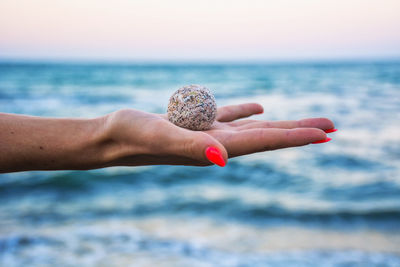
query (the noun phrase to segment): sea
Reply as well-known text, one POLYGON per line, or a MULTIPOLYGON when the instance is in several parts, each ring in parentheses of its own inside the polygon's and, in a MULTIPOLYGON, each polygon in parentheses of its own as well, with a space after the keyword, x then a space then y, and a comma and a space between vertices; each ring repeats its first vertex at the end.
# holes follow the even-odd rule
POLYGON ((266 112, 253 118, 261 120, 293 120, 312 117, 328 117, 339 131, 329 134, 333 141, 326 143, 259 153, 231 159, 223 169, 217 166, 201 167, 167 166, 116 167, 87 171, 37 171, 0 174, 0 266, 242 266, 322 266, 400 266, 400 61, 363 61, 222 63, 186 62, 169 63, 47 62, 0 61, 0 112, 60 118, 65 117, 94 118, 120 109, 129 108, 158 113, 165 113, 169 98, 176 89, 189 84, 199 84, 209 87, 216 97, 218 106, 254 102, 262 104, 266 112))

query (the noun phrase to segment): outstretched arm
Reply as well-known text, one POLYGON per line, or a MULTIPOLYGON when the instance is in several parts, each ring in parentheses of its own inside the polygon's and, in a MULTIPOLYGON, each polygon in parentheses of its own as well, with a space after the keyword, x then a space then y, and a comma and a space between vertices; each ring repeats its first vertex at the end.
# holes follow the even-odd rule
POLYGON ((329 119, 321 118, 306 119, 298 121, 285 121, 273 122, 254 120, 238 120, 264 111, 260 105, 251 103, 224 107, 218 109, 217 120, 209 131, 192 131, 178 127, 168 121, 165 114, 154 114, 131 109, 120 110, 102 117, 91 119, 56 119, 7 114, 0 114, 0 172, 7 172, 33 170, 91 169, 112 166, 131 166, 164 164, 205 166, 214 163, 224 166, 228 158, 252 153, 289 147, 306 145, 316 141, 325 140, 326 136, 324 130, 333 129, 334 125, 329 119))

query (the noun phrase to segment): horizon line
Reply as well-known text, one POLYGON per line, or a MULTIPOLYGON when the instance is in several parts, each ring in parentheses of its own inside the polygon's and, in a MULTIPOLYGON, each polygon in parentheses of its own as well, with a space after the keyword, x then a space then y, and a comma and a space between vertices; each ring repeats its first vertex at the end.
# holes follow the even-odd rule
POLYGON ((400 61, 400 55, 396 56, 381 56, 359 57, 332 57, 310 58, 295 58, 253 59, 210 59, 164 59, 154 59, 150 58, 144 59, 136 59, 132 58, 128 59, 114 58, 63 58, 38 58, 8 57, 0 56, 0 64, 6 64, 8 63, 17 64, 21 63, 40 64, 112 64, 132 65, 137 64, 214 64, 266 64, 289 63, 364 63, 387 62, 396 62, 400 61))

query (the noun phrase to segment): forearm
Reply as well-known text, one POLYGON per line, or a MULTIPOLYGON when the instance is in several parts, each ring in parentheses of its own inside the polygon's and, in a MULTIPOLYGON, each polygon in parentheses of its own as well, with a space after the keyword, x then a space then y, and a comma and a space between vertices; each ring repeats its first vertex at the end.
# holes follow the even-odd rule
POLYGON ((0 172, 7 172, 33 170, 51 170, 100 168, 106 165, 112 155, 112 142, 108 139, 105 128, 105 123, 106 117, 102 117, 94 119, 65 119, 43 118, 28 116, 0 113, 0 172))

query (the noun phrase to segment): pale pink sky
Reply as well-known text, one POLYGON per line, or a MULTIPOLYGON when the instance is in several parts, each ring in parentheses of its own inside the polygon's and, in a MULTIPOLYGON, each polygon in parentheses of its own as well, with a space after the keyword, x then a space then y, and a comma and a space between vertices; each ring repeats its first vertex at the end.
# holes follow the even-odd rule
POLYGON ((262 0, 200 0, 112 0, 0 0, 0 58, 127 60, 252 60, 362 58, 375 57, 391 58, 400 56, 400 0, 276 0, 272 1, 262 0))

